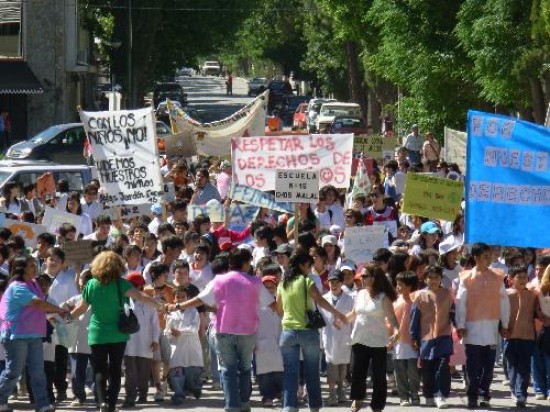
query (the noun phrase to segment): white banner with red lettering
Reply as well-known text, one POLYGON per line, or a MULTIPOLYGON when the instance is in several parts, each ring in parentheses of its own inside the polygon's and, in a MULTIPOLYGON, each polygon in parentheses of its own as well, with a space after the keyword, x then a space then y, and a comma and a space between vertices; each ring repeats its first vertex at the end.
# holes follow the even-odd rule
POLYGON ((233 183, 243 185, 264 191, 275 190, 275 178, 277 169, 284 169, 288 170, 303 169, 319 170, 320 187, 331 185, 337 188, 349 188, 353 155, 353 134, 336 134, 334 135, 300 135, 278 136, 233 137, 231 141, 232 157, 233 183))

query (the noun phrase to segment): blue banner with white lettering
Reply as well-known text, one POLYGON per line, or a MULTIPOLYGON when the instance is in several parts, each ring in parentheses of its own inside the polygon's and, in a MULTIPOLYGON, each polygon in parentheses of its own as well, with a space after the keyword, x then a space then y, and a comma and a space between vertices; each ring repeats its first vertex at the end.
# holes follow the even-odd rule
POLYGON ((494 245, 543 248, 550 247, 550 176, 549 163, 550 141, 550 129, 514 118, 469 110, 468 117, 465 234, 466 243, 481 242, 494 245))

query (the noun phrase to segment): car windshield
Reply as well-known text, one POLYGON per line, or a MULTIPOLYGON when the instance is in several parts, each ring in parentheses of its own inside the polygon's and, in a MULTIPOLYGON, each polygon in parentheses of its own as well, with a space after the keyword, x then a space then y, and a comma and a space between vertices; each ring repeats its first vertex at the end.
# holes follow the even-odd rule
POLYGON ((349 115, 353 116, 355 115, 359 115, 359 109, 355 108, 342 107, 336 106, 330 106, 328 107, 323 107, 321 110, 321 116, 337 116, 342 115, 344 116, 349 115))
POLYGON ((352 118, 342 118, 344 119, 339 119, 335 121, 334 126, 336 128, 362 128, 364 127, 364 123, 362 119, 352 118))
POLYGON ((11 175, 11 173, 9 172, 0 171, 0 186, 1 186, 8 180, 11 175))
POLYGON ((59 133, 59 132, 63 130, 63 126, 59 125, 55 125, 57 126, 52 126, 45 130, 41 132, 32 138, 31 137, 30 142, 35 143, 40 143, 45 142, 49 140, 59 133))

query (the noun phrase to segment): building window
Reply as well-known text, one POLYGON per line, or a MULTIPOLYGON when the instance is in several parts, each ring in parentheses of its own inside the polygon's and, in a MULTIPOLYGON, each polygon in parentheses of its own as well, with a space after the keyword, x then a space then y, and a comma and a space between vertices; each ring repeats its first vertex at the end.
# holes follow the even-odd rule
POLYGON ((10 1, 12 0, 0 0, 0 57, 22 57, 22 40, 21 31, 22 23, 21 19, 22 15, 22 0, 10 1))

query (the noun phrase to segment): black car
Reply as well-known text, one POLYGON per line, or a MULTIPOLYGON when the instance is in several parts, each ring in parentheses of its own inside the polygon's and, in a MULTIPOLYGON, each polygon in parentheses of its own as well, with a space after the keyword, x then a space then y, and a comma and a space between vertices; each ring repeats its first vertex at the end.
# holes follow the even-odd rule
POLYGON ((273 80, 268 83, 267 89, 269 90, 269 96, 268 109, 270 113, 275 109, 281 110, 282 108, 284 97, 293 96, 292 87, 288 81, 277 80, 273 80))
POLYGON ((184 107, 187 106, 187 95, 184 91, 182 87, 177 83, 160 83, 155 86, 153 93, 153 103, 154 107, 157 107, 159 103, 168 99, 179 102, 183 108, 184 107))

